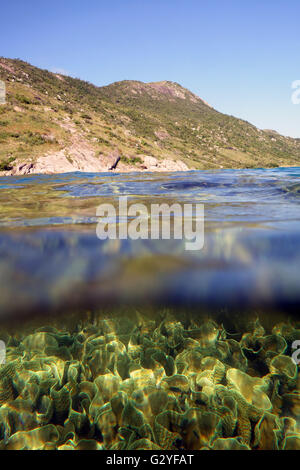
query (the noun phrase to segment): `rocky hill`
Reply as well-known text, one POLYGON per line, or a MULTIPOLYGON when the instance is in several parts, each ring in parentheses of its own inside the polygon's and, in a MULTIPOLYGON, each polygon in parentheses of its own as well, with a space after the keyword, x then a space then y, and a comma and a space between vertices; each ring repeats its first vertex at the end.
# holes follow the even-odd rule
POLYGON ((161 171, 220 168, 250 168, 300 165, 300 139, 286 138, 271 130, 262 131, 245 121, 218 112, 200 98, 178 84, 167 81, 152 83, 133 81, 117 82, 105 87, 97 87, 84 81, 42 70, 22 61, 0 58, 0 79, 6 84, 6 104, 0 104, 0 175, 13 174, 48 173, 75 171, 109 171, 119 159, 116 171, 161 171))

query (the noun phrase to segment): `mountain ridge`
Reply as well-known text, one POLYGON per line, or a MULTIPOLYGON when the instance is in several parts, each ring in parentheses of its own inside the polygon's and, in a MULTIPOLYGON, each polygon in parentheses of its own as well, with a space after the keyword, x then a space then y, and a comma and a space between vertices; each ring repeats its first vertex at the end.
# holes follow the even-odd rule
POLYGON ((300 139, 282 136, 275 131, 261 130, 244 120, 218 112, 201 98, 179 84, 168 80, 147 83, 135 80, 124 80, 100 87, 79 79, 37 68, 21 60, 0 57, 0 79, 6 83, 6 104, 0 106, 0 175, 13 174, 50 173, 73 171, 109 171, 116 159, 121 158, 116 171, 169 171, 195 169, 300 166, 300 139))

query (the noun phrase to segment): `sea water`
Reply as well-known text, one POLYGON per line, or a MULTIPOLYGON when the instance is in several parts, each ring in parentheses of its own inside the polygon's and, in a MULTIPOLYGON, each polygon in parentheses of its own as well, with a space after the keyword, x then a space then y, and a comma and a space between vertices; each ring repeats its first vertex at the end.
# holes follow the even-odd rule
POLYGON ((300 347, 300 276, 300 168, 277 168, 273 169, 200 171, 176 173, 82 173, 1 177, 0 185, 0 335, 6 360, 0 366, 0 448, 75 449, 226 449, 281 449, 300 448, 300 401, 297 354, 300 347), (187 251, 184 240, 99 240, 96 234, 98 205, 105 203, 117 206, 120 196, 128 196, 128 203, 153 204, 202 204, 204 208, 204 245, 200 251, 187 251))

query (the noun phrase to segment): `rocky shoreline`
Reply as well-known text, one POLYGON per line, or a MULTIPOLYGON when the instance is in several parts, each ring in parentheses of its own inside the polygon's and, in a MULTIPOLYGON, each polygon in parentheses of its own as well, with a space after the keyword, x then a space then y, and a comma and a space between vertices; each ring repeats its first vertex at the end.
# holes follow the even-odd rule
POLYGON ((53 174, 77 172, 111 172, 119 173, 142 172, 164 172, 187 171, 192 171, 186 164, 179 160, 158 160, 157 158, 150 156, 141 157, 142 161, 141 165, 137 166, 123 163, 122 159, 116 168, 111 169, 112 165, 115 161, 115 157, 104 157, 100 160, 88 152, 80 154, 76 159, 73 153, 71 162, 66 156, 66 152, 64 150, 41 157, 39 157, 35 163, 16 163, 12 169, 8 171, 4 171, 0 172, 0 176, 12 176, 36 174, 53 174))

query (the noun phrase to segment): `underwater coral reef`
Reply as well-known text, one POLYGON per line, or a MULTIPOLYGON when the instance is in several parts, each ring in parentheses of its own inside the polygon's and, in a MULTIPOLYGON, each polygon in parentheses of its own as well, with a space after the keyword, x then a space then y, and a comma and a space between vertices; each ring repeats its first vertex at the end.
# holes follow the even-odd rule
POLYGON ((258 318, 245 320, 243 329, 229 332, 213 318, 179 319, 167 313, 153 320, 136 312, 132 317, 124 316, 109 318, 88 315, 80 319, 71 327, 53 326, 23 328, 13 334, 1 330, 0 338, 7 344, 6 364, 0 365, 0 450, 40 449, 45 450, 140 450, 144 449, 191 450, 209 449, 218 450, 300 449, 300 381, 296 364, 291 357, 292 342, 300 338, 299 325, 287 321, 276 323, 268 332, 258 318))

